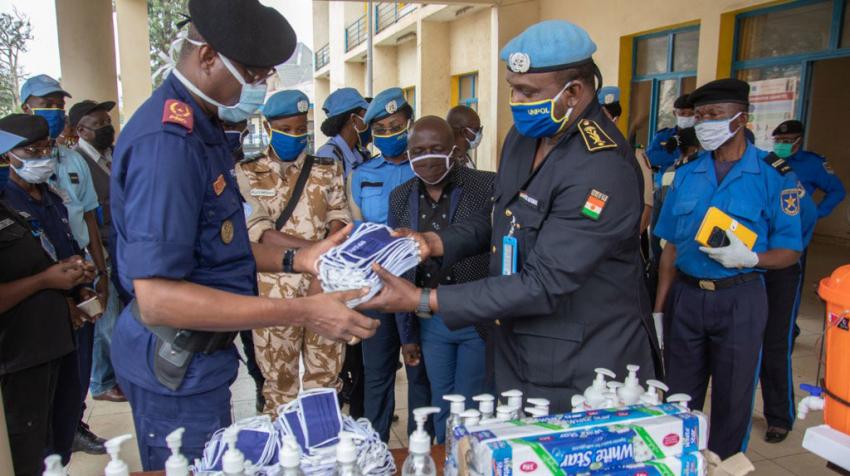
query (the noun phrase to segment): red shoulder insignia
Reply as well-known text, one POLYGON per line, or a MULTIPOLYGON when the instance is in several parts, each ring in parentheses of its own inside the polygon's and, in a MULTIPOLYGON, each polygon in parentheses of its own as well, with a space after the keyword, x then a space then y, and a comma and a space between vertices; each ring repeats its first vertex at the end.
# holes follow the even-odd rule
POLYGON ((193 130, 194 119, 191 107, 185 103, 175 99, 170 99, 165 102, 162 119, 162 123, 172 123, 177 124, 185 128, 190 132, 193 130))

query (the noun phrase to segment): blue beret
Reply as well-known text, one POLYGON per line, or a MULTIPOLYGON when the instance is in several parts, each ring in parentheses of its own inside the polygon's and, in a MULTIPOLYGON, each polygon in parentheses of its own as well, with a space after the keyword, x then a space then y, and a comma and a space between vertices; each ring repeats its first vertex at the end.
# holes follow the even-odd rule
POLYGON ((22 85, 20 97, 22 102, 25 102, 31 96, 41 97, 58 92, 67 97, 71 97, 71 95, 63 89, 58 81, 47 75, 41 74, 30 78, 22 85))
POLYGON ((322 107, 328 117, 332 117, 350 111, 357 109, 368 109, 369 105, 361 95, 355 88, 347 87, 338 89, 329 95, 325 101, 322 107))
POLYGON ((374 97, 367 110, 364 117, 364 122, 370 126, 373 121, 382 119, 394 113, 403 106, 408 104, 405 99, 402 88, 395 87, 383 91, 374 97))
POLYGON ((616 103, 620 101, 620 89, 615 86, 606 86, 602 88, 597 92, 598 102, 602 105, 611 104, 616 103))
POLYGON ((500 52, 500 59, 506 63, 509 70, 518 73, 539 73, 566 69, 580 65, 590 60, 596 49, 596 45, 585 30, 570 22, 559 20, 548 20, 533 25, 511 40, 500 52))
POLYGON ((265 118, 269 120, 298 115, 305 114, 309 111, 310 101, 306 94, 299 90, 285 90, 276 93, 267 99, 261 110, 265 118))
POLYGON ((25 138, 5 131, 0 130, 0 154, 4 154, 26 140, 25 138))

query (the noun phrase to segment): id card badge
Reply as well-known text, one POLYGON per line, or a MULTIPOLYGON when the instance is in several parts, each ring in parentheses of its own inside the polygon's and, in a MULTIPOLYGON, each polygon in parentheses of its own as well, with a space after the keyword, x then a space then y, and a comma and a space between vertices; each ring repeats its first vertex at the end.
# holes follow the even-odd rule
POLYGON ((517 239, 511 235, 507 235, 503 237, 502 244, 502 275, 505 276, 516 274, 517 250, 517 239))
POLYGON ((56 250, 54 246, 47 237, 45 233, 42 230, 39 234, 40 243, 42 247, 49 256, 50 256, 53 261, 58 261, 56 250))

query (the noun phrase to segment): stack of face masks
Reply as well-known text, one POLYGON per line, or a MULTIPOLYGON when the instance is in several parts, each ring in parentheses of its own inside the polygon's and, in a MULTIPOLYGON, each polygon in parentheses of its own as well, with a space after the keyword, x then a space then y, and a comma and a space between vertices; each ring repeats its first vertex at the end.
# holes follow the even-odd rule
MULTIPOLYGON (((395 465, 387 446, 366 419, 355 420, 350 417, 341 415, 335 389, 314 389, 303 392, 296 400, 278 408, 279 418, 274 422, 267 416, 252 417, 235 423, 239 430, 236 448, 244 454, 247 469, 257 476, 275 476, 282 473, 278 463, 279 451, 286 436, 291 435, 296 439, 302 451, 301 468, 305 475, 332 475, 336 467, 335 455, 339 432, 344 431, 357 435, 354 440, 357 450, 357 465, 364 475, 387 476, 395 473, 395 465)), ((220 474, 223 456, 227 448, 222 439, 224 429, 220 429, 205 446, 202 460, 195 460, 192 475, 211 476, 220 474)))
POLYGON ((377 263, 394 275, 398 276, 418 265, 420 261, 418 244, 411 238, 392 238, 391 229, 383 225, 372 223, 362 223, 343 244, 333 248, 320 257, 318 269, 321 285, 325 292, 343 291, 369 287, 369 293, 365 296, 349 301, 348 306, 352 308, 371 299, 381 290, 383 283, 372 268, 372 263, 377 263))

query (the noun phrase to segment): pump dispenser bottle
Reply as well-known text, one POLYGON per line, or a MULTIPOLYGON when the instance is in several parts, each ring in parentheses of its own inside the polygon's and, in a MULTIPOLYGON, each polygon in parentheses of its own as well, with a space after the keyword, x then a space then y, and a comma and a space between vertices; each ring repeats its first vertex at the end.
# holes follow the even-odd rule
POLYGON ((443 395, 443 399, 450 402, 450 412, 446 421, 445 448, 453 448, 454 428, 464 423, 459 415, 465 411, 465 396, 454 394, 443 395))
POLYGON ((281 468, 281 476, 304 476, 301 466, 301 449, 296 439, 291 435, 284 436, 282 446, 279 452, 279 464, 281 468))
POLYGON ((495 396, 488 394, 481 394, 473 397, 474 401, 478 402, 482 420, 486 420, 494 418, 495 400, 495 396))
POLYGON ((501 393, 501 395, 507 399, 507 406, 513 409, 511 416, 511 419, 520 419, 524 417, 523 408, 523 394, 521 390, 513 389, 501 393))
POLYGON ((222 458, 222 471, 225 476, 244 476, 245 459, 243 454, 236 446, 239 430, 238 426, 230 426, 224 430, 222 437, 222 441, 226 444, 227 448, 222 458))
POLYGON ((603 368, 596 368, 595 371, 597 375, 591 386, 586 389, 584 393, 585 401, 586 406, 590 409, 595 409, 600 407, 605 403, 607 387, 605 378, 606 376, 613 379, 617 376, 611 370, 603 368))
POLYGON ((166 444, 172 453, 165 463, 165 476, 189 476, 189 463, 186 457, 179 452, 182 445, 182 435, 186 429, 181 427, 175 430, 166 437, 166 444))
POLYGON ((617 392, 619 398, 623 405, 627 406, 637 404, 640 400, 641 395, 644 393, 644 389, 639 383, 639 379, 637 373, 640 367, 637 365, 627 365, 628 375, 624 380, 624 384, 617 392))
POLYGON ((665 392, 669 391, 669 387, 661 381, 650 379, 646 381, 647 389, 645 393, 640 398, 640 403, 646 405, 657 405, 662 404, 661 391, 665 392))
POLYGON ((362 476, 361 471, 357 464, 357 451, 354 442, 355 434, 343 431, 339 433, 339 442, 336 449, 337 466, 336 467, 335 476, 362 476))
POLYGON ((126 434, 108 440, 104 445, 111 459, 107 465, 104 472, 105 476, 129 476, 129 469, 126 463, 120 459, 120 449, 122 443, 132 438, 131 434, 126 434))
POLYGON ((413 410, 413 412, 417 427, 415 431, 410 435, 409 444, 409 454, 402 467, 402 476, 437 476, 436 465, 430 453, 431 449, 431 437, 425 430, 425 425, 429 416, 440 411, 439 407, 424 407, 413 410))

